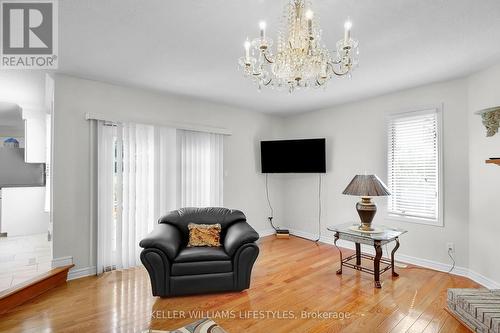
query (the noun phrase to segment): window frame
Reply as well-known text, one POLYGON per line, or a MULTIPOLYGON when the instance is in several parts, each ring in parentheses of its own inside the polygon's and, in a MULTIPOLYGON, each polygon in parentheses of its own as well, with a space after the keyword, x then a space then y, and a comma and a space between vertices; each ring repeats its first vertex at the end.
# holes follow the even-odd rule
POLYGON ((403 214, 397 214, 389 211, 389 202, 387 202, 386 218, 393 221, 433 226, 440 227, 444 227, 444 167, 443 163, 444 159, 443 142, 443 105, 432 105, 430 106, 425 106, 405 111, 392 112, 386 115, 385 136, 386 134, 385 146, 386 152, 385 156, 386 160, 386 165, 387 179, 389 179, 390 166, 389 163, 389 157, 390 121, 395 118, 399 118, 407 116, 413 116, 424 115, 434 113, 436 114, 437 128, 436 126, 437 136, 437 146, 438 180, 437 187, 438 185, 437 219, 431 219, 405 215, 403 214))

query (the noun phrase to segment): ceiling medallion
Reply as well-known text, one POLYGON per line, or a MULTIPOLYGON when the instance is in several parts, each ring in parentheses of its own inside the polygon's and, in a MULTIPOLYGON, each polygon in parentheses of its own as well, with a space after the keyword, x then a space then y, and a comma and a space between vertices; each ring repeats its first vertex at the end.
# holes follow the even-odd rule
POLYGON ((269 87, 292 92, 296 89, 301 88, 320 87, 325 86, 332 77, 339 76, 345 76, 350 77, 352 70, 358 65, 358 41, 351 38, 352 24, 348 19, 345 23, 344 38, 336 42, 336 51, 333 55, 321 41, 322 31, 319 26, 319 21, 312 11, 310 1, 300 0, 292 0, 285 5, 281 28, 278 32, 275 54, 270 50, 274 42, 266 34, 266 22, 260 22, 260 36, 252 40, 247 39, 244 44, 245 55, 239 59, 239 64, 245 76, 249 78, 257 84, 259 91, 263 87, 269 87))

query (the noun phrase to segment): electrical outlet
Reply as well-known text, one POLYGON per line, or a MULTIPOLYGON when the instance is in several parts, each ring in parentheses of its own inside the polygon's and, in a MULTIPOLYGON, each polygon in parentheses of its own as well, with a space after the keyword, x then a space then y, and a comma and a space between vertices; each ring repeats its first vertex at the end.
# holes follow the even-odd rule
POLYGON ((455 252, 455 248, 454 243, 453 243, 449 242, 451 243, 447 243, 447 251, 453 253, 455 252))

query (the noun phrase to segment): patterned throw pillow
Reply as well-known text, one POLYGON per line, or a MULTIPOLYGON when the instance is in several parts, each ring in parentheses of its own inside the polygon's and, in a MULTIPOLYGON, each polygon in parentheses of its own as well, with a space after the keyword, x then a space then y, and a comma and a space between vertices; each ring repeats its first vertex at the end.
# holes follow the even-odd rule
POLYGON ((220 247, 221 245, 220 240, 221 224, 210 224, 212 225, 204 224, 197 224, 191 223, 188 225, 189 233, 189 240, 188 247, 199 247, 203 246, 216 247, 220 247))

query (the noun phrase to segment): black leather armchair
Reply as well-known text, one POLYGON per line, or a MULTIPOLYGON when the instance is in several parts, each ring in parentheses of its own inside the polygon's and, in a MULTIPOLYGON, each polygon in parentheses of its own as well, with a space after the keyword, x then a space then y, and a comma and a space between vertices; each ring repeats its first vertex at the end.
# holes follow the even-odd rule
POLYGON ((183 208, 171 212, 159 219, 158 223, 150 234, 140 242, 140 246, 145 249, 141 253, 140 257, 150 276, 153 295, 162 297, 213 292, 234 291, 241 291, 249 288, 252 267, 259 253, 259 249, 255 242, 259 237, 257 233, 246 221, 246 217, 241 211, 222 208, 183 208), (186 247, 189 239, 188 223, 212 224, 221 223, 221 239, 222 247, 186 247))

